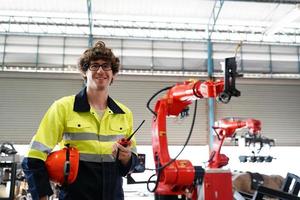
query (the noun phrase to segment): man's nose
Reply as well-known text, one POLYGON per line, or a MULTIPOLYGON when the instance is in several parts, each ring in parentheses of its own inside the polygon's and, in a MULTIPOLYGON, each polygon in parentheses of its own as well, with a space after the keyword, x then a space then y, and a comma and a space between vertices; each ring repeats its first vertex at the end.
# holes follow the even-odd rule
POLYGON ((99 66, 98 71, 97 69, 97 73, 100 72, 104 72, 103 68, 101 67, 103 66, 99 66))

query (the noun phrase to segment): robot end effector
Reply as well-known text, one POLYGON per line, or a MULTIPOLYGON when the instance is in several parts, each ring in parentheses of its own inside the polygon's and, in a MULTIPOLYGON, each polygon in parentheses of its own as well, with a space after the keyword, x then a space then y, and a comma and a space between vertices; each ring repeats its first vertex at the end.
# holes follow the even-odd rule
POLYGON ((235 85, 235 81, 236 77, 240 77, 244 75, 240 74, 237 73, 237 68, 236 59, 235 57, 225 58, 225 70, 224 85, 224 89, 222 93, 221 92, 217 99, 217 100, 223 103, 227 103, 230 101, 231 97, 232 96, 239 97, 241 93, 240 92, 240 91, 236 89, 235 85))

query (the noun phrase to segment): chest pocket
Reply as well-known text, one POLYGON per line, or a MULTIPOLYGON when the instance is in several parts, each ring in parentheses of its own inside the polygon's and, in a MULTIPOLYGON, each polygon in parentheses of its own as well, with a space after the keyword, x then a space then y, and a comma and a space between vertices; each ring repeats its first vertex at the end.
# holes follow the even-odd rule
POLYGON ((83 121, 84 122, 74 121, 67 121, 66 130, 64 131, 69 132, 93 132, 93 127, 90 123, 83 121))
POLYGON ((123 123, 124 124, 116 123, 111 123, 109 127, 111 134, 116 135, 122 135, 127 136, 125 135, 129 134, 131 133, 128 133, 129 129, 129 126, 127 124, 123 123))

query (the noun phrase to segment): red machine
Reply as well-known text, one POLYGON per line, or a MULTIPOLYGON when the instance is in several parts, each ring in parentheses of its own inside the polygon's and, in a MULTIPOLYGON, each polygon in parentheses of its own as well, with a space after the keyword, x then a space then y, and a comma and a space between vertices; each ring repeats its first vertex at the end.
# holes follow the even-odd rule
POLYGON ((196 81, 186 81, 171 88, 164 97, 157 101, 155 108, 156 117, 153 118, 152 125, 152 145, 156 168, 159 168, 157 176, 159 181, 155 193, 161 195, 181 195, 186 193, 186 191, 194 191, 195 187, 194 184, 196 171, 190 160, 171 160, 169 155, 168 148, 166 125, 166 120, 167 116, 177 116, 194 100, 202 98, 216 97, 223 91, 224 83, 223 81, 208 81, 204 82, 196 81))
MULTIPOLYGON (((169 155, 168 148, 166 120, 167 116, 177 116, 182 112, 195 100, 205 98, 217 98, 224 103, 228 103, 232 96, 240 96, 240 92, 235 87, 235 79, 238 75, 236 72, 236 65, 235 58, 227 58, 225 61, 225 79, 216 81, 210 80, 202 82, 200 81, 186 81, 164 89, 168 90, 165 96, 158 100, 153 111, 149 108, 149 101, 148 108, 154 115, 152 123, 152 143, 154 159, 156 167, 156 172, 157 180, 154 190, 156 195, 163 197, 158 199, 173 199, 177 195, 184 195, 194 200, 198 199, 200 195, 203 195, 205 200, 229 200, 233 199, 232 191, 231 176, 230 171, 218 168, 225 165, 224 159, 220 151, 221 147, 216 151, 215 155, 211 157, 211 167, 216 169, 203 170, 200 166, 193 166, 189 160, 181 160, 171 159, 169 155), (198 191, 200 184, 202 184, 202 191, 198 191)), ((218 133, 224 137, 231 135, 234 128, 230 125, 218 133)), ((223 142, 221 139, 220 146, 223 142)))
POLYGON ((261 130, 261 123, 259 120, 248 118, 250 119, 232 118, 226 118, 215 122, 214 129, 217 135, 218 140, 214 142, 214 146, 210 156, 208 167, 210 168, 205 171, 204 179, 203 183, 204 199, 217 199, 232 200, 232 176, 231 171, 220 169, 228 164, 229 158, 225 154, 221 154, 221 148, 225 139, 234 135, 238 129, 247 128, 250 134, 257 135, 261 130))
POLYGON ((211 168, 220 168, 227 165, 229 160, 229 158, 225 155, 220 153, 225 138, 229 137, 233 137, 233 136, 237 130, 238 129, 244 128, 248 128, 250 134, 254 134, 255 135, 261 132, 261 123, 259 120, 248 118, 250 119, 232 118, 226 118, 215 122, 214 129, 216 132, 218 139, 218 141, 214 143, 213 151, 211 153, 208 166, 211 168))

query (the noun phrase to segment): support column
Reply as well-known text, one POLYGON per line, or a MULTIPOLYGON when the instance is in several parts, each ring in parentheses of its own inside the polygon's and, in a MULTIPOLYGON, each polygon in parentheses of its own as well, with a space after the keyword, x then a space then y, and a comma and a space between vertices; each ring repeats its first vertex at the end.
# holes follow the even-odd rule
POLYGON ((89 27, 89 34, 88 47, 92 47, 93 45, 93 26, 92 11, 92 5, 91 0, 87 0, 88 17, 89 27))
POLYGON ((272 74, 273 74, 272 58, 272 52, 271 45, 268 45, 269 55, 269 73, 272 74))
POLYGON ((64 35, 63 40, 63 48, 62 63, 62 70, 65 71, 65 66, 66 68, 65 63, 65 54, 66 42, 66 38, 64 35))
MULTIPOLYGON (((224 0, 215 0, 214 6, 207 25, 208 41, 208 53, 207 64, 208 76, 211 80, 213 78, 213 74, 214 70, 212 54, 213 53, 212 48, 211 37, 214 32, 214 29, 219 15, 221 10, 224 3, 224 0)), ((213 139, 214 132, 212 128, 214 124, 215 118, 215 100, 214 98, 210 98, 208 99, 208 103, 209 117, 208 115, 209 121, 209 128, 208 126, 209 132, 209 149, 210 153, 213 148, 213 139)))
POLYGON ((35 66, 36 70, 38 70, 39 60, 39 54, 40 40, 40 36, 37 36, 37 44, 36 57, 36 61, 35 66))
MULTIPOLYGON (((210 153, 213 148, 213 144, 214 138, 213 139, 214 132, 212 128, 213 124, 214 126, 215 116, 215 99, 213 98, 209 98, 208 101, 208 115, 209 121, 208 119, 209 125, 209 152, 210 150, 210 153)), ((212 54, 213 50, 212 49, 212 43, 210 39, 208 39, 208 44, 207 48, 208 52, 207 65, 208 75, 209 79, 212 79, 214 70, 212 54)))
POLYGON ((4 38, 3 50, 2 59, 2 71, 4 71, 5 58, 6 52, 7 39, 8 35, 6 34, 5 33, 4 38))
POLYGON ((298 61, 298 73, 300 73, 300 48, 298 45, 297 49, 298 61))

